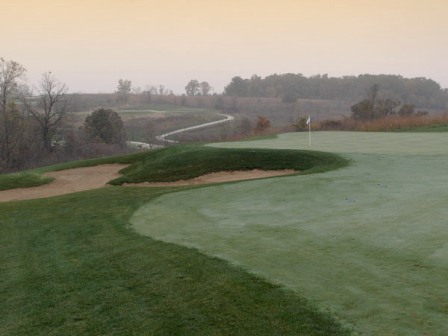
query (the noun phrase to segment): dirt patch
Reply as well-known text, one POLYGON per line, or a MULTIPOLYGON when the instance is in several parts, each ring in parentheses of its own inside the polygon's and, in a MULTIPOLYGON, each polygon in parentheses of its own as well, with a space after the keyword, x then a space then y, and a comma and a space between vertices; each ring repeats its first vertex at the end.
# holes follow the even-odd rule
MULTIPOLYGON (((0 191, 0 202, 24 200, 57 196, 71 193, 100 188, 108 186, 107 182, 120 176, 119 171, 127 166, 122 164, 108 164, 91 167, 77 168, 45 173, 44 175, 56 178, 53 182, 42 186, 27 188, 22 188, 0 191)), ((183 180, 172 182, 149 183, 149 182, 134 184, 124 184, 124 186, 141 186, 145 187, 170 186, 182 186, 235 181, 264 178, 269 177, 287 175, 297 172, 293 170, 277 170, 273 171, 255 170, 245 171, 219 172, 205 175, 189 180, 183 180)))
POLYGON ((145 187, 151 186, 155 187, 160 186, 183 186, 226 182, 256 179, 278 176, 288 175, 296 173, 296 170, 258 170, 240 171, 220 172, 212 173, 200 176, 199 177, 187 180, 181 180, 173 182, 148 182, 133 184, 125 184, 122 186, 141 186, 145 187))

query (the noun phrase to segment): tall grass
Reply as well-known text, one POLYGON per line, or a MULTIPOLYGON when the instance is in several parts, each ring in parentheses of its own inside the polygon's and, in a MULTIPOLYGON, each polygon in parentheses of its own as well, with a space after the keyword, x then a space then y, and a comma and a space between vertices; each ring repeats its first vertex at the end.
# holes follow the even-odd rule
POLYGON ((326 120, 312 125, 315 130, 332 130, 355 131, 375 132, 384 131, 448 131, 448 113, 436 116, 390 116, 373 120, 365 121, 361 121, 350 118, 345 118, 341 120, 326 120))

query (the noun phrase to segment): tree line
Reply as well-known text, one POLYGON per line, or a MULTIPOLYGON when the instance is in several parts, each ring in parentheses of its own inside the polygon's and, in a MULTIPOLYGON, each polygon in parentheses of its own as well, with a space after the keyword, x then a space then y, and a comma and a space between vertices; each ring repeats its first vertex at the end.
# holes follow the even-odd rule
POLYGON ((43 74, 35 92, 30 89, 25 81, 26 69, 19 63, 0 58, 0 173, 19 170, 63 161, 96 156, 106 149, 94 144, 114 145, 124 150, 126 137, 121 119, 115 111, 100 109, 95 111, 87 117, 82 127, 77 129, 66 121, 70 108, 70 99, 66 85, 57 79, 50 71, 43 74))
POLYGON ((319 75, 307 77, 301 74, 286 73, 288 74, 275 74, 262 78, 256 75, 246 79, 238 76, 234 77, 224 90, 225 95, 239 97, 270 97, 281 98, 284 103, 293 103, 300 99, 319 99, 328 100, 359 101, 373 85, 377 85, 381 88, 382 94, 391 98, 392 100, 427 108, 448 108, 448 90, 443 88, 436 82, 430 79, 422 78, 407 78, 397 75, 373 75, 367 74, 356 76, 332 77, 325 75, 319 75))

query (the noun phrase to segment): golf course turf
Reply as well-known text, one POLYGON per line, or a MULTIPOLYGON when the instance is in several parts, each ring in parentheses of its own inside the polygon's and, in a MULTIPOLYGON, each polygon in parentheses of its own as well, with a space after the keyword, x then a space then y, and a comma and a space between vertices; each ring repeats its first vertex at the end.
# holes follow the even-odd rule
MULTIPOLYGON (((318 174, 308 174, 303 165, 299 174, 285 177, 197 187, 163 188, 129 188, 113 187, 47 199, 0 204, 0 335, 118 335, 139 334, 162 335, 341 335, 350 334, 341 324, 363 335, 447 335, 448 219, 448 148, 445 133, 385 133, 313 132, 312 150, 339 153, 345 160, 327 154, 296 152, 304 157, 309 154, 320 158, 318 174)), ((211 151, 203 151, 212 157, 223 147, 230 147, 233 153, 253 152, 263 156, 309 149, 307 133, 295 133, 258 141, 214 144, 211 151), (287 149, 273 154, 269 149, 287 149)), ((155 163, 160 167, 188 161, 187 156, 199 157, 200 146, 172 147, 169 160, 146 160, 148 153, 128 157, 68 164, 66 168, 95 164, 119 162, 135 164, 124 176, 138 180, 155 179, 140 168, 155 163)))
MULTIPOLYGON (((136 231, 156 239, 198 249, 204 253, 224 259, 251 272, 294 291, 327 309, 365 335, 447 335, 448 298, 448 206, 448 150, 446 133, 383 133, 323 132, 313 134, 313 149, 341 154, 352 163, 348 167, 320 174, 294 176, 221 185, 182 191, 161 196, 138 210, 133 216, 131 222, 136 231)), ((237 148, 308 149, 307 134, 293 133, 261 141, 217 144, 213 146, 237 148)))
MULTIPOLYGON (((163 195, 187 188, 131 188, 111 187, 46 199, 0 203, 0 335, 349 335, 348 331, 333 316, 289 289, 268 282, 222 260, 209 257, 195 250, 154 240, 135 233, 129 222, 134 212, 142 206, 163 195)), ((130 157, 74 163, 44 169, 40 171, 115 162, 134 163, 149 154, 145 153, 130 157)), ((310 156, 318 166, 333 167, 336 156, 315 153, 310 156)), ((307 157, 306 153, 296 152, 296 158, 307 157)), ((312 166, 299 166, 300 170, 312 169, 312 166)), ((254 152, 270 155, 267 150, 254 152)), ((336 160, 343 166, 346 160, 336 160)), ((211 152, 224 152, 219 148, 211 152)), ((246 150, 238 150, 241 155, 246 150)))

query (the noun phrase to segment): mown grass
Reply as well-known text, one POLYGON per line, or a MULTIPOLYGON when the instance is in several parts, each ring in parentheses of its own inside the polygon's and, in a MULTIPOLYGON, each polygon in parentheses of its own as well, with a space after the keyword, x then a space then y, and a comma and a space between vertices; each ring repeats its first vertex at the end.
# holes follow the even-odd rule
POLYGON ((79 193, 56 198, 0 204, 0 335, 7 335, 345 335, 349 333, 335 320, 292 292, 266 282, 218 259, 206 257, 194 250, 153 240, 134 233, 128 226, 129 219, 137 208, 172 189, 108 188, 100 190, 79 193))
POLYGON ((149 153, 141 160, 122 170, 123 176, 112 181, 111 184, 116 185, 124 183, 153 182, 165 182, 189 179, 213 172, 260 169, 267 170, 292 169, 302 173, 319 172, 338 168, 347 164, 346 160, 336 155, 319 152, 288 150, 242 149, 228 149, 191 145, 171 147, 149 153))

